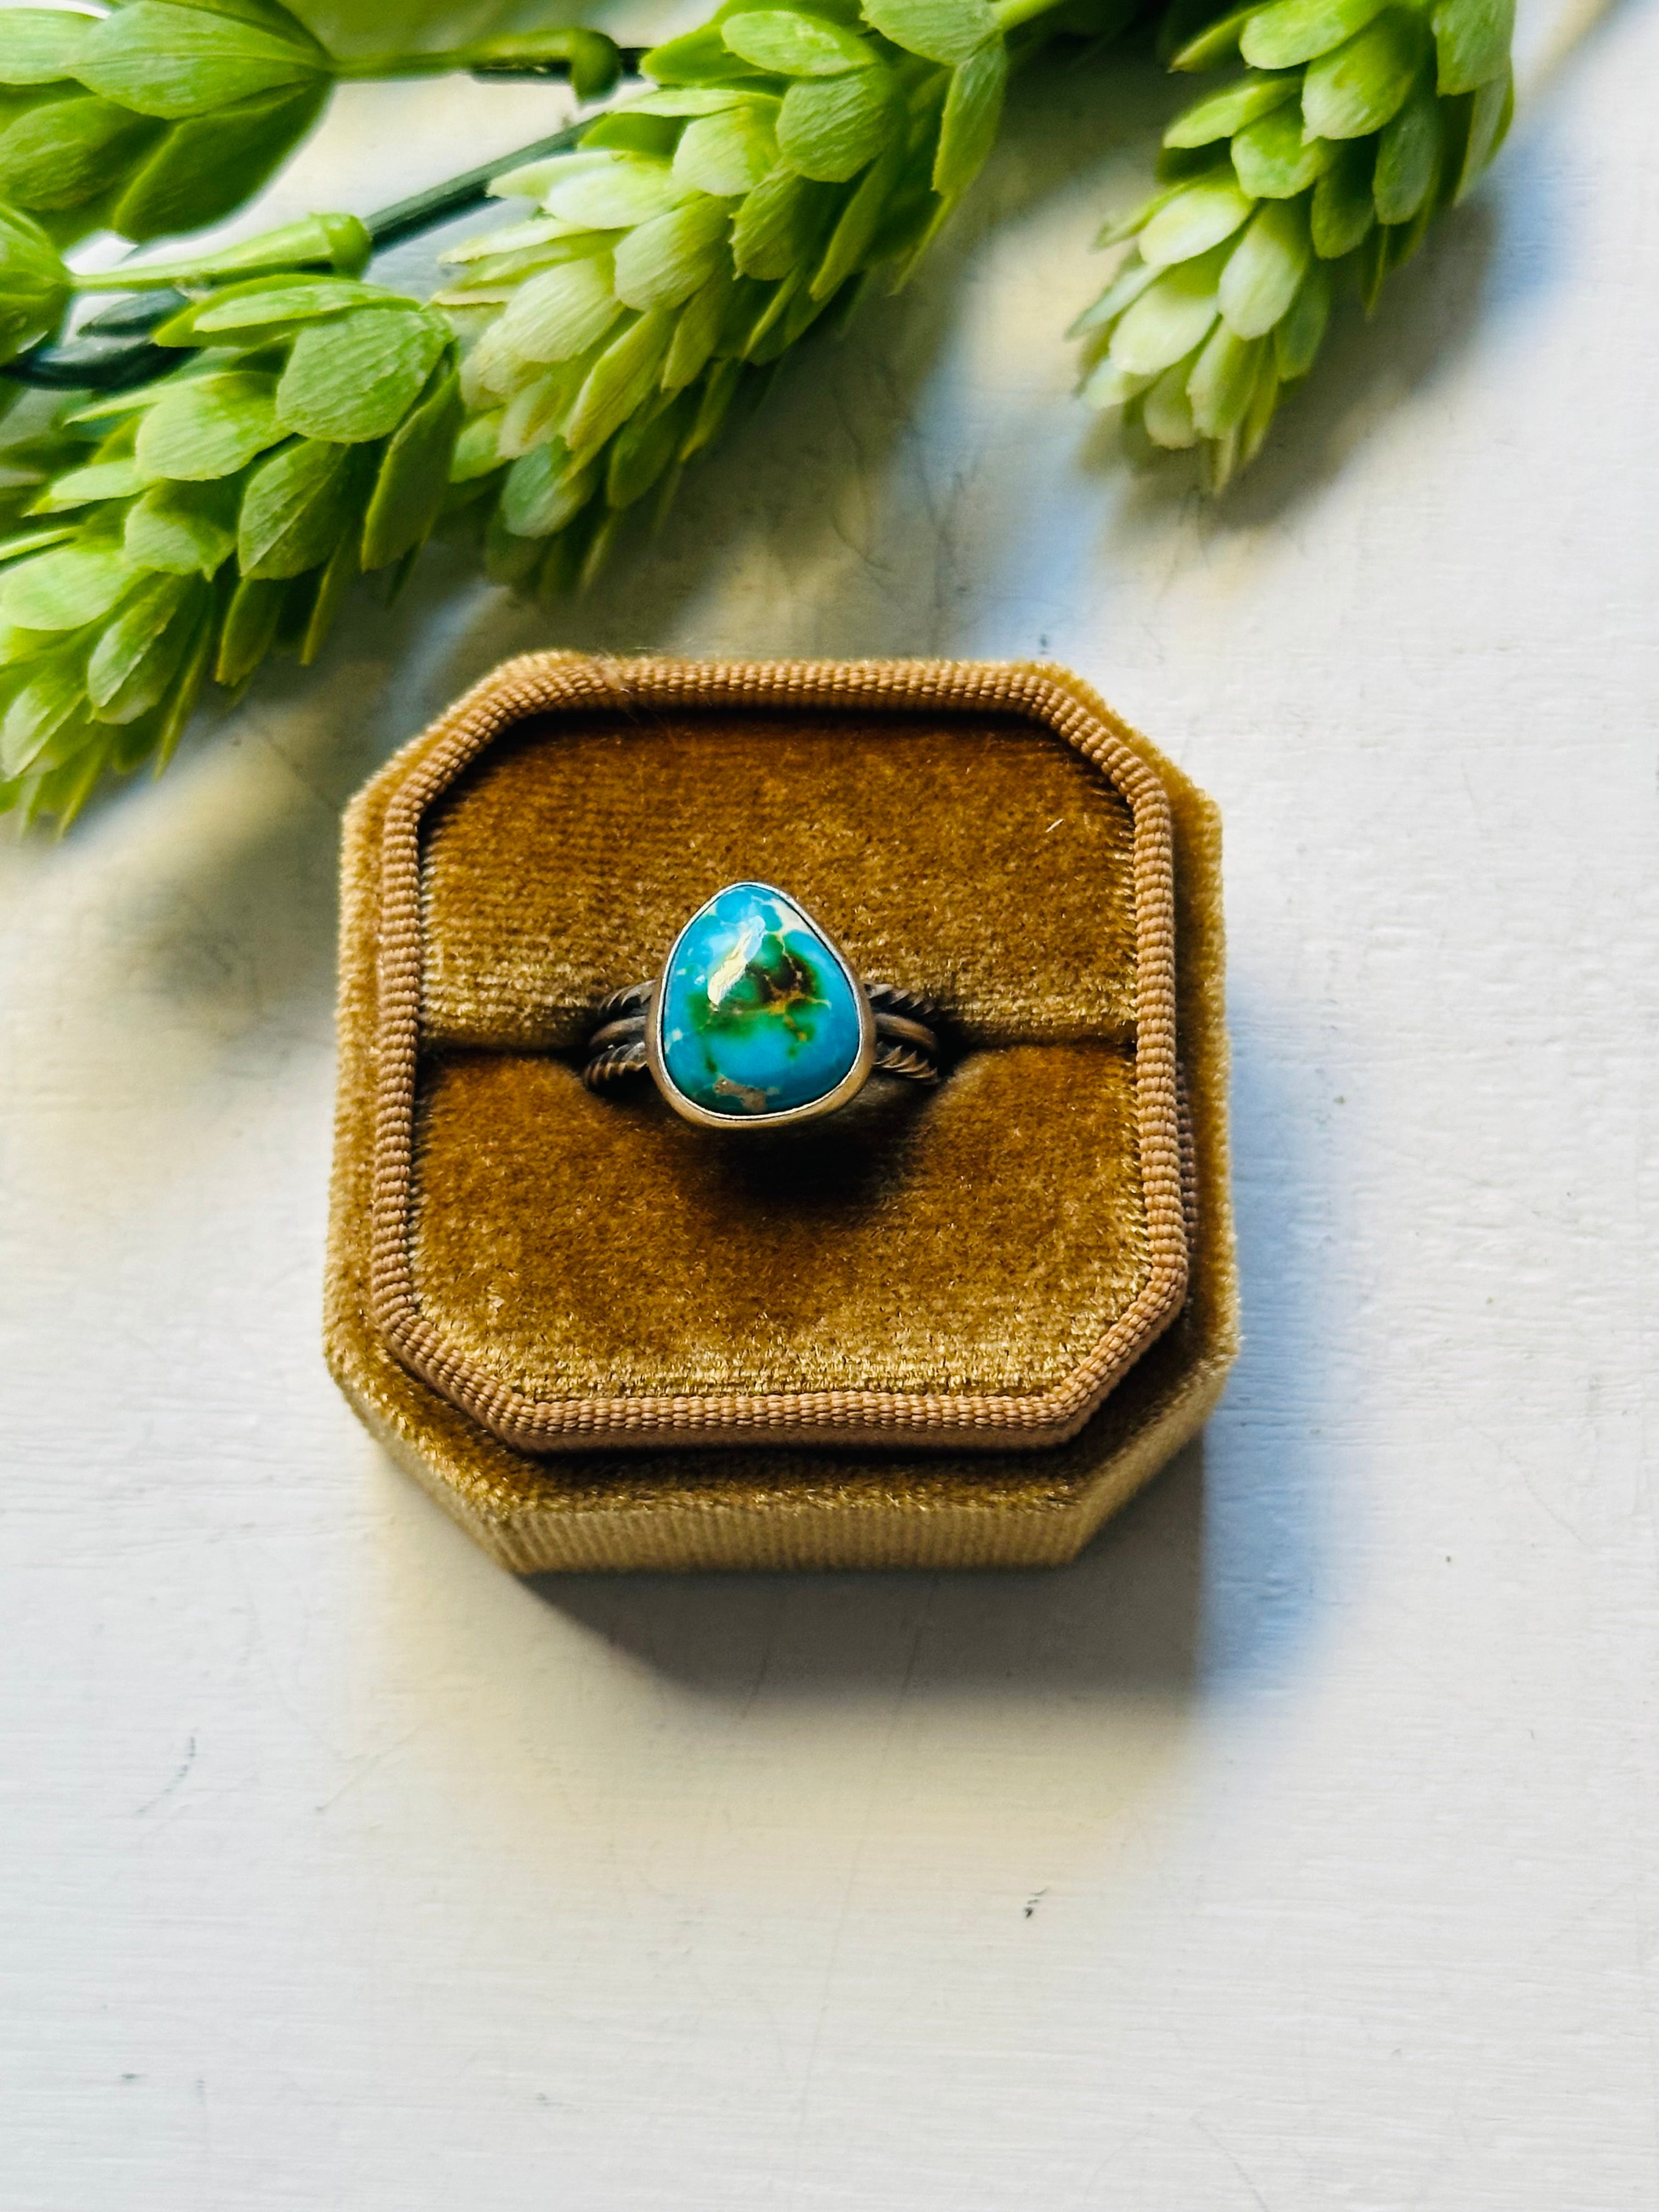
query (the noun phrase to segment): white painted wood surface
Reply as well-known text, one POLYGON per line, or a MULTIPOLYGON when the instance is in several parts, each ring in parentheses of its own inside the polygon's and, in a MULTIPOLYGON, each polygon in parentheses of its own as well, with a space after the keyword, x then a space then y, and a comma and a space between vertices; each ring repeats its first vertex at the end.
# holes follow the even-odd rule
MULTIPOLYGON (((1218 510, 1121 471, 1069 401, 1066 344, 1100 206, 1124 198, 1171 93, 1079 76, 1055 114, 1028 89, 979 211, 911 295, 784 385, 768 414, 696 479, 659 547, 604 598, 552 617, 517 608, 441 556, 398 611, 360 611, 315 672, 277 672, 173 769, 50 843, 0 852, 4 1499, 3 2202, 24 2212, 860 2207, 864 2212, 1631 2212, 1656 2202, 1656 1540, 1650 1463, 1659 750, 1655 722, 1657 15, 1627 4, 1550 73, 1487 190, 1392 292, 1372 331, 1345 331, 1255 474, 1218 510), (383 1462, 334 1395, 316 1350, 330 1103, 334 846, 343 798, 390 749, 501 654, 544 641, 766 653, 1051 653, 1078 666, 1224 805, 1248 1352, 1210 1434, 1071 1571, 1025 1577, 510 1581, 383 1462)), ((344 101, 323 142, 331 198, 366 205, 441 169, 453 131, 506 145, 540 127, 544 98, 438 86, 344 101)))

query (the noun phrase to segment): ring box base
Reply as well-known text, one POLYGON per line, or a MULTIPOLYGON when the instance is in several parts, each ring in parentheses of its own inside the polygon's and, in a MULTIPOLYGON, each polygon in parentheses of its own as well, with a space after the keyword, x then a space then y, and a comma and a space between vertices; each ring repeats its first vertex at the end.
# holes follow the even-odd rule
MULTIPOLYGON (((957 1114, 971 1115, 973 1090, 1026 1069, 1027 1173, 1002 1176, 1003 1213, 956 1178, 969 1203, 948 1222, 927 1215, 927 1161, 909 1158, 896 1195, 828 1184, 811 1194, 811 1250, 826 1255, 823 1290, 797 1307, 788 1357, 895 1362, 948 1335, 954 1367, 1013 1377, 1045 1373, 1111 1287, 1090 1224, 1122 1212, 1134 1170, 1133 1136, 1083 1114, 1076 1074, 1134 1048, 1121 1033, 1123 992, 1110 884, 1090 884, 1091 855, 1110 871, 1111 810, 1039 732, 935 714, 874 738, 811 702, 810 682, 795 721, 736 707, 706 716, 690 740, 668 726, 586 731, 582 778, 554 791, 556 752, 536 734, 491 748, 428 842, 422 1144, 423 1296, 489 1342, 491 1316, 522 1304, 542 1362, 593 1360, 565 1285, 603 1262, 610 1213, 586 1235, 568 1198, 556 1251, 526 1228, 549 1209, 536 1147, 515 1153, 514 1133, 562 1114, 561 1157, 616 1139, 673 1176, 650 1104, 587 1124, 569 1091, 584 1012, 663 933, 662 913, 690 911, 711 868, 786 880, 799 806, 755 764, 814 763, 811 847, 836 854, 842 884, 875 841, 869 882, 914 881, 915 919, 859 908, 866 935, 907 962, 903 981, 934 957, 970 1042, 957 1114), (568 841, 547 860, 554 894, 578 908, 595 884, 613 890, 602 925, 574 924, 567 957, 546 957, 557 915, 524 935, 526 824, 568 841), (682 882, 647 841, 619 865, 617 840, 646 793, 676 782, 691 850, 682 882), (915 1279, 895 1316, 876 1293, 896 1249, 915 1279), (700 765, 741 772, 726 826, 700 765), (1027 971, 994 970, 989 955, 1006 941, 1024 945, 1027 971), (833 1329, 813 1343, 806 1325, 836 1298, 833 1329), (881 787, 900 765, 917 802, 881 787), (1049 1158, 1051 1129, 1073 1132, 1069 1152, 1049 1158)), ((696 1568, 1031 1566, 1064 1562, 1203 1424, 1237 1349, 1237 1297, 1227 1179, 1218 820, 1209 801, 1064 671, 1030 671, 1101 715, 1164 789, 1173 828, 1176 1022, 1193 1180, 1186 1301, 1074 1436, 1040 1449, 766 1440, 527 1451, 502 1440, 396 1356, 372 1297, 374 1118, 384 823, 444 726, 408 746, 359 796, 347 821, 342 942, 341 1094, 329 1261, 326 1344, 331 1370, 371 1431, 495 1559, 514 1571, 696 1568)), ((670 1251, 618 1310, 617 1344, 672 1378, 711 1358, 709 1330, 678 1329, 697 1255, 670 1251)), ((779 1209, 726 1189, 709 1219, 756 1224, 750 1262, 775 1269, 775 1312, 800 1274, 769 1243, 779 1209)), ((695 1177, 663 1187, 695 1206, 695 1177)), ((582 1170, 588 1188, 606 1171, 599 1154, 582 1170)), ((619 695, 639 664, 613 665, 619 695)))

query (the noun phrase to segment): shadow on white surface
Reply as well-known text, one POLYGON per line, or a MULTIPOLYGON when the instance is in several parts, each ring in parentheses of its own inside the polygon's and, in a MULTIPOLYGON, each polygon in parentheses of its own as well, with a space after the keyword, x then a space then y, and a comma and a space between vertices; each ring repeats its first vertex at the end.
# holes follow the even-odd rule
POLYGON ((1287 1030, 1278 999, 1258 992, 1242 962, 1229 981, 1230 1092, 1232 1192, 1243 1309, 1241 1353, 1220 1407, 1206 1430, 1206 1505, 1203 1514, 1200 1668, 1206 1686, 1241 1690, 1316 1666, 1323 1614, 1333 1598, 1321 1544, 1322 1493, 1332 1476, 1324 1438, 1332 1370, 1330 1243, 1322 1233, 1333 1171, 1315 1115, 1294 1087, 1310 1054, 1304 1040, 1287 1030))
MULTIPOLYGON (((1259 458, 1222 496, 1201 504, 1206 534, 1257 529, 1318 498, 1347 465, 1357 449, 1406 403, 1424 397, 1457 372, 1461 359, 1484 325, 1501 219, 1489 200, 1481 199, 1450 214, 1416 258, 1389 280, 1373 320, 1351 299, 1338 305, 1322 354, 1303 386, 1285 399, 1259 458)), ((1085 441, 1084 463, 1095 474, 1122 474, 1125 494, 1113 517, 1112 543, 1122 557, 1133 557, 1133 540, 1166 526, 1169 509, 1195 500, 1197 462, 1189 457, 1158 453, 1137 462, 1128 459, 1109 423, 1085 441)))
POLYGON ((890 1699, 991 1693, 1074 1698, 1111 1691, 1180 1698, 1196 1677, 1205 1505, 1202 1440, 1190 1445, 1076 1562, 1058 1570, 991 1574, 842 1573, 540 1576, 528 1584, 546 1603, 610 1646, 706 1697, 742 1707, 756 1698, 850 1697, 884 1707, 890 1699))

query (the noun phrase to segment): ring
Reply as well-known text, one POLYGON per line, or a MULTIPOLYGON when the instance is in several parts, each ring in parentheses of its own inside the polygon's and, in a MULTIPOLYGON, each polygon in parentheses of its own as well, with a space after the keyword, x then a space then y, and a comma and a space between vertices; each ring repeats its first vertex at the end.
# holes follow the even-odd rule
POLYGON ((649 1073, 669 1106, 690 1121, 708 1127, 775 1127, 817 1118, 848 1103, 876 1072, 927 1085, 939 1078, 939 1048, 928 1002, 883 981, 862 982, 829 932, 794 899, 770 884, 744 880, 727 886, 701 907, 678 932, 658 978, 614 991, 601 1003, 588 1044, 583 1081, 596 1093, 635 1073, 649 1073))

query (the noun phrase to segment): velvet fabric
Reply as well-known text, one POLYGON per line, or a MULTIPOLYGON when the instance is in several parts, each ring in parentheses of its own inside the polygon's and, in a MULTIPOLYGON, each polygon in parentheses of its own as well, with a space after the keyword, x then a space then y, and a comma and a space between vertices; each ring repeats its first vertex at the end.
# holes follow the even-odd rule
MULTIPOLYGON (((422 1310, 477 1367, 538 1395, 811 1389, 1039 1390, 1065 1374, 1146 1287, 1148 1236, 1133 1107, 1136 985, 1130 810, 1106 779, 1060 738, 1012 715, 840 712, 799 710, 534 717, 495 741, 434 810, 420 861, 423 968, 410 1255, 422 1310), (598 1000, 654 970, 684 919, 723 883, 746 877, 777 883, 824 921, 862 975, 929 994, 943 1009, 953 1064, 933 1093, 875 1081, 851 1109, 802 1128, 729 1137, 680 1123, 651 1090, 596 1097, 580 1085, 580 1049, 598 1000)), ((1175 823, 1179 1044, 1191 1134, 1190 1289, 1182 1310, 1072 1441, 1037 1452, 792 1448, 782 1443, 530 1455, 503 1443, 396 1361, 374 1322, 368 1287, 380 819, 432 737, 416 740, 361 795, 348 820, 343 926, 341 1087, 326 1339, 332 1369, 373 1429, 499 1559, 514 1567, 820 1564, 1012 1565, 1062 1559, 1196 1427, 1218 1393, 1236 1342, 1236 1300, 1227 1187, 1218 820, 1211 805, 1144 742, 1113 722, 1164 785, 1175 823)), ((1075 678, 1042 671, 1103 714, 1075 678)))

